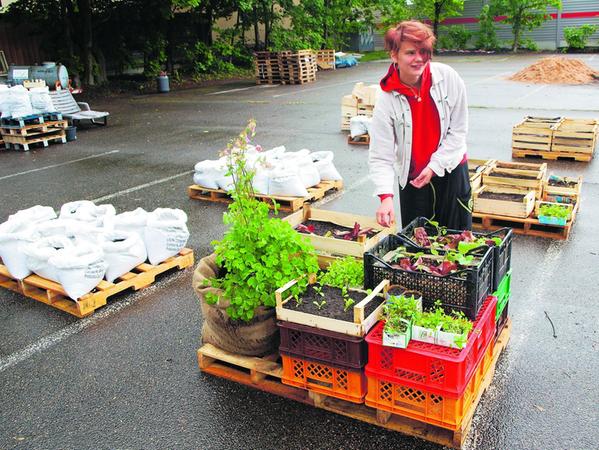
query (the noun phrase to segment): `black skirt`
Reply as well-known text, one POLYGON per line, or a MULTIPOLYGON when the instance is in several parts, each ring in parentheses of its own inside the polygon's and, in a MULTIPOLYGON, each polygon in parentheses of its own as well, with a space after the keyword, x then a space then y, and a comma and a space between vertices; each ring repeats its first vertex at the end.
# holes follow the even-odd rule
POLYGON ((467 161, 457 167, 450 173, 446 173, 443 177, 433 176, 430 183, 420 189, 414 187, 408 183, 404 189, 400 189, 400 208, 402 225, 406 227, 415 217, 424 217, 438 222, 440 226, 458 230, 470 230, 472 226, 472 215, 471 190, 467 161))

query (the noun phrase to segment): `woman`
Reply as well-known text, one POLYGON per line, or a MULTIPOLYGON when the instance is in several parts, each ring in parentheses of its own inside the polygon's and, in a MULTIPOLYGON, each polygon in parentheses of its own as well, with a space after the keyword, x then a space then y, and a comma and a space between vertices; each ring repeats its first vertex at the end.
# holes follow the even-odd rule
POLYGON ((436 221, 441 225, 456 229, 470 229, 472 224, 471 210, 469 206, 471 195, 466 153, 466 138, 468 123, 467 99, 464 83, 456 71, 447 65, 430 61, 435 38, 430 28, 421 22, 405 20, 385 34, 385 44, 393 62, 380 84, 383 91, 377 101, 370 130, 370 148, 369 157, 370 175, 375 185, 375 194, 379 196, 381 203, 376 213, 377 223, 388 227, 395 219, 393 196, 395 174, 399 177, 401 221, 404 226, 420 215, 436 221))

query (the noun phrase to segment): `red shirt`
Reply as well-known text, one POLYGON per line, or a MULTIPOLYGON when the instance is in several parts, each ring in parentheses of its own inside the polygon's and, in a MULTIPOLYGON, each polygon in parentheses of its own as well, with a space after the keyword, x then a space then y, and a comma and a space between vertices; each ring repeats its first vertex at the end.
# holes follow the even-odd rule
POLYGON ((439 114, 434 101, 430 94, 430 90, 432 83, 430 71, 430 64, 426 64, 425 68, 422 74, 420 89, 408 86, 401 82, 398 71, 392 63, 387 74, 381 81, 380 84, 383 91, 390 92, 395 90, 406 97, 410 105, 412 120, 412 152, 408 179, 414 179, 426 168, 430 161, 432 154, 437 150, 441 135, 439 114))

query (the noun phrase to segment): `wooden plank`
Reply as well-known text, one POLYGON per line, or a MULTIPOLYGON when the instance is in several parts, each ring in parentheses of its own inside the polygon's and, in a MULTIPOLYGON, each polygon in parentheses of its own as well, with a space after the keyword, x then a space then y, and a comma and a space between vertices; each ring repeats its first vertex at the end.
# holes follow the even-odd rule
POLYGON ((147 287, 154 282, 157 275, 175 268, 182 269, 193 265, 194 261, 193 250, 185 248, 180 251, 178 255, 170 258, 158 265, 143 264, 140 266, 150 266, 148 270, 139 270, 140 265, 114 283, 109 283, 103 280, 99 284, 95 290, 81 297, 76 302, 69 298, 60 284, 33 274, 22 280, 15 280, 4 265, 0 264, 0 286, 8 289, 66 312, 80 318, 88 316, 97 309, 106 304, 109 297, 128 289, 138 290, 147 287), (134 278, 129 275, 135 273, 134 278))
POLYGON ((565 152, 551 151, 539 151, 527 149, 517 149, 513 148, 512 151, 512 157, 517 158, 536 157, 549 160, 568 159, 572 159, 576 161, 584 162, 588 162, 592 159, 593 155, 592 154, 576 153, 565 152))
POLYGON ((472 419, 483 395, 492 382, 497 361, 508 344, 511 332, 511 321, 508 317, 505 327, 495 342, 492 362, 483 379, 481 385, 473 402, 465 415, 461 426, 457 431, 453 431, 394 414, 380 411, 362 404, 358 404, 316 393, 281 383, 279 375, 283 371, 272 371, 262 379, 252 380, 251 369, 259 366, 255 359, 262 360, 269 365, 273 358, 259 358, 249 357, 250 363, 237 355, 227 354, 227 361, 222 361, 223 350, 217 353, 209 350, 208 344, 203 346, 197 351, 200 370, 205 373, 242 384, 259 390, 290 399, 363 422, 448 447, 460 449, 464 443, 472 425, 472 419), (238 360, 245 361, 244 365, 250 368, 235 364, 238 360))

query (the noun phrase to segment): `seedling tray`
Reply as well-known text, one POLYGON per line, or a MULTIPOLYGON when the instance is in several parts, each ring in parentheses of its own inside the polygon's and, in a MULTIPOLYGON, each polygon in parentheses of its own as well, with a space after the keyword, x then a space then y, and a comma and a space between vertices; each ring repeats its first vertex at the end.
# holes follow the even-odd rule
POLYGON ((285 321, 278 321, 280 333, 280 351, 298 356, 302 358, 307 358, 328 364, 332 364, 343 367, 357 369, 363 368, 367 361, 367 346, 364 338, 352 336, 285 321))
MULTIPOLYGON (((353 321, 351 322, 294 310, 287 305, 291 299, 288 290, 297 283, 299 279, 294 279, 275 291, 276 303, 276 311, 277 319, 281 321, 286 321, 358 337, 363 337, 379 319, 384 305, 384 299, 381 293, 384 287, 388 284, 387 280, 382 279, 369 295, 364 292, 365 296, 363 300, 353 306, 353 321), (367 315, 365 313, 366 306, 371 302, 381 299, 380 305, 367 315)), ((310 281, 311 284, 315 283, 315 277, 311 276, 310 281)))
POLYGON ((339 212, 311 208, 307 203, 304 208, 282 219, 288 222, 294 228, 300 224, 309 220, 323 222, 329 222, 343 227, 352 228, 357 221, 361 227, 371 227, 376 233, 372 237, 360 236, 357 241, 351 241, 333 237, 326 237, 313 234, 304 234, 309 240, 319 254, 339 255, 343 256, 347 255, 362 258, 364 252, 376 245, 382 239, 389 234, 395 232, 395 226, 388 228, 383 227, 376 222, 372 217, 362 216, 339 212))
POLYGON ((494 259, 492 249, 487 249, 478 266, 470 268, 442 277, 420 272, 409 272, 399 268, 394 268, 382 259, 384 255, 401 246, 405 246, 405 242, 399 237, 395 235, 390 235, 364 255, 365 288, 371 288, 384 280, 389 280, 391 284, 397 284, 422 293, 424 306, 431 308, 436 300, 440 300, 444 308, 448 313, 452 310, 461 311, 471 320, 475 319, 486 297, 491 293, 493 282, 493 263, 494 259))
MULTIPOLYGON (((492 289, 494 291, 498 289, 499 284, 511 267, 511 259, 513 235, 512 229, 505 227, 492 232, 487 233, 473 232, 473 236, 489 238, 498 237, 502 239, 502 245, 493 247, 494 271, 492 289)), ((424 251, 428 249, 421 247, 416 244, 413 239, 414 233, 414 229, 418 227, 424 227, 428 235, 436 233, 436 229, 425 217, 418 217, 403 228, 399 236, 407 241, 410 245, 421 248, 424 251)), ((446 229, 447 234, 461 234, 461 230, 446 229)))
POLYGON ((569 197, 573 197, 575 200, 579 198, 583 179, 580 175, 579 178, 563 177, 564 181, 576 184, 572 187, 564 186, 554 186, 550 184, 549 179, 546 180, 544 184, 544 199, 548 200, 547 196, 569 197))
POLYGON ((388 380, 418 389, 425 389, 429 392, 453 398, 462 396, 476 368, 480 362, 489 343, 494 339, 496 330, 496 321, 495 314, 497 303, 496 297, 489 296, 479 314, 469 335, 467 345, 462 349, 452 348, 411 340, 405 349, 384 346, 382 341, 384 322, 380 321, 366 337, 369 359, 366 368, 378 377, 383 377, 388 380))

